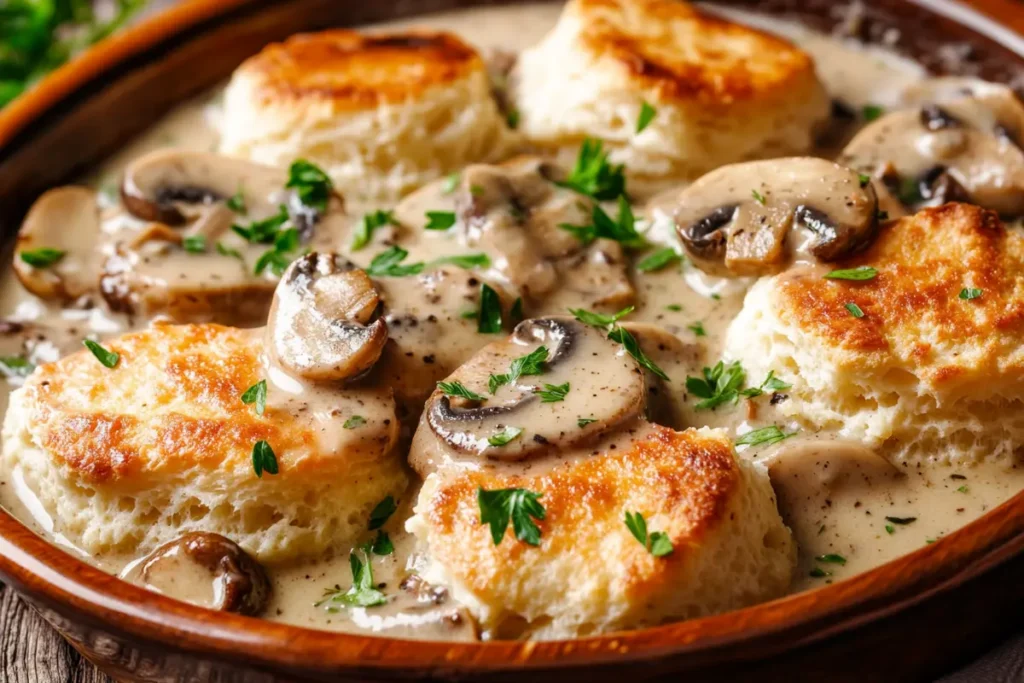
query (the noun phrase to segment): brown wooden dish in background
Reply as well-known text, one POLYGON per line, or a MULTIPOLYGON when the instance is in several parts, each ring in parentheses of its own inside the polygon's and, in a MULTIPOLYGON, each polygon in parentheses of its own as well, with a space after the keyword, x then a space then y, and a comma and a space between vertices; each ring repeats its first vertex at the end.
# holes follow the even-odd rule
MULTIPOLYGON (((968 526, 898 560, 840 583, 728 614, 639 631, 567 642, 433 643, 330 633, 205 610, 126 584, 83 563, 38 537, 0 509, 0 575, 89 659, 116 678, 134 681, 327 681, 441 679, 501 681, 741 680, 786 681, 901 681, 931 678, 976 655, 1000 635, 1020 626, 1024 595, 1024 492, 968 526)), ((45 189, 70 180, 139 133, 180 102, 224 80, 238 63, 267 43, 297 32, 490 3, 470 0, 190 0, 105 43, 52 76, 0 114, 0 228, 7 239, 14 235, 26 206, 45 189)), ((905 0, 867 0, 870 6, 857 30, 860 38, 879 41, 893 27, 901 37, 891 48, 916 59, 935 72, 973 75, 1024 85, 1024 53, 999 42, 998 30, 981 23, 972 29, 949 17, 949 5, 933 0, 936 12, 905 0)), ((728 3, 794 17, 826 31, 842 21, 844 13, 829 0, 734 0, 728 3)), ((1024 33, 1024 6, 1015 0, 975 0, 972 4, 1018 33, 1024 33)))

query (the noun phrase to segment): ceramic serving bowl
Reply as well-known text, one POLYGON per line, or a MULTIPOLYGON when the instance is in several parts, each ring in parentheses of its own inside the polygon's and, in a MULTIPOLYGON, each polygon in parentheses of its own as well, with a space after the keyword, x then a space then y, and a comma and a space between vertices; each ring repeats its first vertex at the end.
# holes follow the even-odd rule
MULTIPOLYGON (((830 586, 723 615, 644 630, 566 642, 434 643, 316 631, 197 608, 119 581, 54 547, 0 509, 0 575, 68 640, 99 667, 122 681, 340 681, 421 679, 501 681, 629 680, 909 680, 930 678, 966 660, 1018 624, 1024 600, 1024 492, 964 528, 884 566, 830 586)), ((242 60, 268 43, 299 31, 370 22, 477 4, 481 0, 190 0, 106 42, 59 71, 0 113, 0 229, 12 238, 26 208, 44 189, 70 180, 125 143, 181 101, 222 81, 242 60)), ((939 74, 973 75, 1024 87, 1024 6, 1016 0, 974 0, 973 8, 943 0, 870 0, 859 29, 862 39, 884 42, 939 74)), ((844 8, 825 0, 741 0, 729 3, 794 18, 827 31, 845 18, 844 8)))

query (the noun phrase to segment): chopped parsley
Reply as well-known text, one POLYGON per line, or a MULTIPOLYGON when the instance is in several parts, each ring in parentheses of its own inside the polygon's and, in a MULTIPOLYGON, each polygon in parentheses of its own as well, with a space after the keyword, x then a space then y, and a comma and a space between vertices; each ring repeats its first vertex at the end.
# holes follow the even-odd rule
POLYGON ((657 113, 657 109, 647 102, 644 101, 641 106, 640 112, 638 118, 636 128, 636 133, 641 133, 653 120, 657 113))
POLYGON ((294 252, 299 247, 299 236, 297 228, 288 228, 277 233, 272 247, 263 253, 256 262, 253 269, 255 275, 259 275, 269 268, 273 274, 280 276, 293 260, 294 252))
POLYGON ((506 120, 508 127, 514 130, 517 129, 520 119, 520 112, 516 109, 510 109, 506 114, 506 120))
POLYGON ((394 546, 388 533, 380 529, 370 548, 373 554, 380 556, 386 556, 394 553, 394 546))
POLYGON ((830 564, 837 564, 841 566, 846 565, 847 560, 844 556, 836 554, 827 554, 816 556, 814 559, 818 562, 830 564))
POLYGON ((626 197, 620 195, 618 199, 618 217, 614 221, 598 203, 592 207, 591 221, 589 225, 579 226, 563 223, 559 227, 572 233, 583 243, 588 244, 599 238, 609 239, 620 243, 626 248, 644 248, 648 243, 636 230, 635 226, 636 220, 631 207, 626 197))
POLYGON ((477 328, 479 333, 486 334, 494 334, 501 333, 503 328, 501 301, 496 291, 484 282, 481 286, 478 314, 477 318, 478 322, 477 328))
POLYGON ((448 256, 439 258, 431 262, 434 265, 451 264, 464 269, 471 269, 475 267, 488 268, 492 262, 486 253, 477 253, 475 254, 468 254, 448 256))
POLYGON ((34 370, 36 366, 23 357, 19 356, 9 356, 5 357, 0 357, 0 372, 6 377, 25 377, 31 374, 34 370))
POLYGON ((326 590, 324 596, 315 606, 327 604, 326 610, 334 612, 340 611, 338 605, 349 607, 372 607, 386 604, 388 598, 375 587, 370 556, 363 550, 359 550, 363 555, 362 560, 354 548, 349 557, 351 570, 353 578, 351 587, 342 594, 340 587, 326 590))
POLYGON ((489 390, 493 395, 499 387, 517 381, 520 377, 538 375, 542 374, 549 355, 548 349, 543 345, 533 351, 512 361, 508 373, 499 375, 489 375, 489 390))
POLYGON ((748 432, 735 440, 735 445, 743 445, 754 446, 775 444, 792 436, 797 432, 785 433, 777 426, 773 425, 748 432))
POLYGON ((592 326, 602 328, 607 328, 615 324, 619 320, 632 312, 636 308, 631 305, 611 315, 597 313, 583 309, 568 309, 574 316, 579 321, 592 326))
POLYGON ((503 431, 488 438, 488 443, 490 446, 499 447, 506 445, 520 436, 524 430, 518 427, 508 426, 503 431))
POLYGON ((698 337, 703 337, 707 334, 705 329, 701 321, 698 321, 686 327, 698 337))
POLYGON ((868 266, 861 266, 851 269, 842 269, 832 270, 823 277, 829 279, 859 281, 865 281, 873 279, 877 276, 878 272, 875 268, 868 266))
POLYGON ((447 396, 464 398, 473 401, 485 401, 486 397, 472 391, 465 387, 461 382, 454 381, 452 382, 438 382, 439 389, 447 396))
POLYGON ((366 270, 367 274, 374 276, 384 276, 401 277, 419 274, 423 269, 425 265, 421 262, 401 264, 409 254, 406 250, 396 245, 392 246, 374 257, 366 270))
POLYGON ((244 259, 241 253, 235 249, 227 246, 221 242, 217 242, 215 246, 217 253, 221 255, 236 258, 244 262, 244 259))
POLYGON ((182 244, 185 251, 189 253, 205 253, 207 246, 205 237, 200 235, 184 237, 182 244))
POLYGON ((863 318, 865 315, 862 309, 855 303, 849 302, 844 306, 849 313, 855 318, 863 318))
POLYGON ((862 107, 861 113, 862 117, 867 123, 875 120, 882 116, 885 112, 884 108, 878 105, 872 104, 867 104, 862 107))
POLYGON ((633 357, 636 362, 665 381, 669 381, 669 378, 665 372, 644 354, 637 341, 633 335, 623 327, 615 326, 608 334, 608 338, 618 342, 622 345, 629 355, 633 357))
POLYGON ((504 537, 511 519, 516 539, 534 546, 539 545, 541 533, 534 520, 545 520, 545 510, 539 501, 541 494, 520 488, 502 489, 489 491, 482 488, 477 489, 477 496, 480 513, 480 523, 489 525, 494 545, 499 545, 504 537))
POLYGON ((956 489, 957 492, 964 493, 968 493, 969 489, 967 485, 962 485, 956 489))
POLYGON ((348 418, 343 424, 343 428, 348 429, 354 429, 362 426, 366 424, 365 418, 359 415, 355 415, 348 418))
POLYGON ((46 268, 55 264, 61 260, 66 255, 66 251, 45 247, 36 249, 20 251, 19 255, 20 259, 25 263, 35 268, 46 268))
POLYGON ((667 534, 663 532, 656 532, 648 533, 646 521, 641 513, 626 511, 624 521, 626 526, 635 539, 646 548, 649 553, 656 557, 662 557, 673 553, 673 546, 667 534))
POLYGON ((759 204, 763 206, 766 204, 766 198, 759 192, 755 189, 752 189, 751 193, 754 200, 759 204))
POLYGON ((819 567, 815 567, 810 570, 809 575, 814 578, 821 578, 831 576, 831 572, 825 571, 819 567))
POLYGON ((695 410, 713 409, 720 405, 731 402, 735 403, 738 399, 746 377, 744 370, 738 360, 726 366, 723 361, 719 361, 713 368, 704 367, 702 371, 703 378, 688 376, 686 380, 686 388, 688 392, 702 399, 694 405, 695 410))
POLYGON ((559 385, 544 384, 544 388, 536 390, 535 393, 541 397, 542 403, 550 403, 563 401, 570 390, 570 382, 559 385))
POLYGON ((983 290, 976 288, 963 288, 958 295, 961 300, 971 300, 976 299, 982 296, 983 290))
POLYGON ((871 178, 869 175, 862 173, 858 173, 859 184, 861 188, 865 188, 871 182, 871 178))
POLYGON ((608 153, 604 152, 601 141, 588 138, 583 141, 575 164, 566 180, 557 184, 598 200, 612 200, 624 194, 626 184, 623 165, 612 166, 608 161, 608 153))
POLYGON ((654 272, 680 260, 679 254, 672 247, 666 247, 654 252, 637 263, 637 270, 644 272, 654 272))
POLYGON ((754 387, 743 389, 740 393, 745 396, 752 398, 761 395, 767 391, 776 392, 790 389, 792 385, 774 376, 774 371, 770 371, 759 387, 754 387))
POLYGON ((290 218, 287 209, 284 205, 279 205, 278 213, 262 220, 252 221, 246 228, 236 224, 230 229, 248 242, 255 243, 270 244, 274 242, 278 233, 290 218))
POLYGON ((895 528, 894 526, 890 524, 885 524, 884 528, 887 534, 891 535, 895 533, 895 528))
POLYGON ((517 297, 513 303, 512 307, 511 307, 509 316, 511 325, 516 325, 524 319, 525 317, 523 309, 523 301, 522 297, 517 297))
POLYGON ((920 202, 924 199, 921 194, 920 184, 916 178, 903 178, 900 182, 897 191, 897 196, 900 202, 907 206, 911 206, 920 202))
POLYGON ((902 517, 886 516, 885 519, 889 522, 900 525, 907 525, 912 523, 918 519, 915 517, 902 517))
POLYGON ((257 476, 261 478, 264 472, 273 475, 279 474, 278 463, 274 451, 266 440, 260 440, 255 443, 252 452, 252 462, 254 470, 257 476))
POLYGON ((247 208, 244 196, 242 192, 242 188, 239 188, 234 195, 231 196, 226 202, 227 208, 236 213, 244 214, 247 213, 247 208))
POLYGON ((322 213, 326 212, 328 202, 333 191, 333 183, 324 171, 312 163, 302 159, 298 159, 291 164, 288 171, 288 181, 284 187, 294 189, 301 203, 322 213))
POLYGON ((667 311, 677 312, 681 312, 684 308, 678 304, 670 304, 665 307, 667 311))
POLYGON ((369 244, 376 229, 388 225, 395 225, 395 220, 392 211, 377 210, 371 213, 364 214, 356 230, 352 241, 351 248, 354 252, 362 249, 369 244))
POLYGON ((397 505, 393 496, 388 495, 378 503, 370 513, 368 528, 372 531, 382 527, 397 509, 397 505))
POLYGON ((431 230, 447 230, 456 224, 456 213, 449 211, 427 211, 426 216, 428 221, 424 229, 431 230))
POLYGON ((257 415, 264 415, 267 395, 267 383, 265 379, 251 386, 242 394, 241 399, 244 404, 249 405, 255 404, 255 411, 257 415))
POLYGON ((441 190, 443 194, 448 195, 455 191, 461 179, 461 174, 458 172, 454 172, 445 177, 441 185, 441 190))
POLYGON ((577 422, 578 428, 583 428, 588 425, 597 421, 595 418, 578 418, 577 422))
POLYGON ((108 368, 113 368, 118 364, 120 357, 118 353, 108 350, 98 343, 92 340, 87 339, 83 341, 84 346, 91 352, 102 365, 108 368))

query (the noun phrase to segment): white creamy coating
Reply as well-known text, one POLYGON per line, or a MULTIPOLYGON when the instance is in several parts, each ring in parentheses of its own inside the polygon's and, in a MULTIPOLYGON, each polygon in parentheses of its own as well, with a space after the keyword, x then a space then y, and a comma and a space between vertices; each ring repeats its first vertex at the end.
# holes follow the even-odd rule
MULTIPOLYGON (((1023 474, 981 466, 962 471, 895 472, 878 458, 856 452, 859 446, 832 442, 827 434, 799 435, 774 447, 741 447, 740 454, 768 463, 783 514, 800 547, 800 564, 793 590, 806 590, 875 566, 932 541, 974 519, 1024 488, 1023 474), (843 561, 816 559, 839 555, 843 561), (844 457, 849 448, 859 457, 844 457)), ((311 627, 345 631, 369 630, 395 636, 470 639, 476 636, 467 614, 451 601, 408 578, 419 566, 411 538, 402 530, 417 491, 409 490, 387 525, 397 552, 373 559, 374 580, 391 601, 386 606, 329 611, 316 604, 335 584, 344 589, 351 580, 347 555, 308 565, 272 568, 273 595, 266 618, 311 627)), ((691 268, 671 267, 649 273, 631 273, 636 290, 636 311, 628 321, 654 324, 678 338, 681 344, 650 355, 671 379, 683 425, 723 426, 737 435, 776 422, 770 394, 713 411, 695 411, 683 393, 686 379, 720 360, 725 330, 741 306, 748 280, 715 278, 691 268)), ((435 367, 463 361, 477 348, 475 322, 452 313, 470 284, 465 273, 456 269, 441 275, 424 274, 439 295, 433 299, 401 280, 382 279, 383 299, 410 313, 409 320, 389 321, 392 336, 412 358, 403 378, 423 373, 427 385, 446 376, 435 367), (440 320, 423 322, 436 312, 440 320)), ((852 106, 892 104, 896 92, 921 78, 923 70, 880 49, 850 45, 778 20, 727 10, 728 17, 788 36, 811 54, 830 93, 852 106)), ((62 311, 27 294, 8 270, 0 290, 0 311, 25 323, 25 331, 0 339, 2 356, 28 352, 30 362, 45 362, 77 349, 86 334, 109 336, 149 323, 103 311, 62 311), (64 331, 41 340, 32 336, 32 322, 49 323, 64 331)), ((455 32, 481 47, 517 51, 535 43, 554 24, 561 8, 556 4, 471 9, 381 25, 380 30, 423 26, 455 32)), ((167 146, 206 151, 216 148, 217 94, 181 106, 89 178, 109 208, 116 204, 116 190, 122 169, 144 153, 167 146)), ((408 263, 480 251, 446 234, 421 230, 425 211, 452 211, 453 203, 438 183, 403 203, 405 228, 394 229, 393 241, 409 251, 408 263)), ((54 529, 15 474, 0 480, 0 503, 45 534, 54 529)), ((555 292, 531 311, 531 315, 565 315, 567 307, 593 308, 594 298, 584 290, 555 292)), ((270 401, 330 403, 289 378, 271 371, 270 401)), ((646 209, 637 208, 652 241, 676 244, 664 207, 654 198, 646 209)), ((351 436, 333 425, 330 411, 317 411, 309 418, 326 428, 324 442, 351 436)), ((193 257, 178 253, 154 275, 197 267, 193 257)), ((137 557, 88 558, 100 567, 115 573, 137 557)), ((381 249, 381 242, 345 255, 363 267, 381 249)), ((117 231, 117 209, 109 209, 105 230, 117 231)), ((235 267, 232 261, 210 257, 206 266, 235 267)), ((346 207, 356 217, 366 207, 346 207)), ((756 386, 763 378, 748 377, 748 386, 756 386)), ((410 388, 408 401, 423 400, 410 388)), ((167 592, 174 587, 163 584, 150 587, 167 592)))

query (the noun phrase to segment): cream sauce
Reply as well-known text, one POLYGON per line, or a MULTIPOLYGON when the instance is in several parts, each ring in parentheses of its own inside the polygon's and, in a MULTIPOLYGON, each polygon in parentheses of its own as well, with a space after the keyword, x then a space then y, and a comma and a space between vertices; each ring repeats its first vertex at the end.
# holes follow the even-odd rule
MULTIPOLYGON (((740 456, 766 462, 779 493, 781 510, 800 547, 800 566, 792 590, 805 590, 874 567, 958 528, 1024 488, 1024 473, 981 466, 963 470, 898 472, 852 445, 834 444, 827 434, 802 435, 773 447, 740 447, 740 456)), ((769 394, 711 411, 696 411, 682 388, 686 379, 720 360, 726 328, 741 307, 748 279, 722 279, 676 263, 654 273, 627 272, 636 310, 629 320, 651 358, 669 375, 670 396, 665 421, 682 425, 723 427, 737 435, 766 424, 782 424, 769 394), (667 332, 670 343, 657 341, 667 332)), ((394 554, 372 557, 375 584, 390 598, 385 606, 347 609, 319 602, 337 586, 342 591, 352 582, 346 554, 306 565, 272 568, 273 593, 266 618, 309 627, 343 631, 371 631, 400 637, 475 639, 472 619, 440 589, 424 585, 415 578, 422 561, 403 527, 417 493, 415 485, 402 497, 399 508, 385 527, 395 544, 394 554)), ((476 310, 479 279, 474 272, 449 266, 431 266, 414 278, 379 278, 393 345, 382 361, 383 384, 395 387, 400 407, 406 406, 405 440, 419 405, 431 389, 483 345, 499 337, 476 333, 476 321, 466 316, 476 310)), ((65 309, 27 294, 8 269, 0 282, 0 311, 21 324, 0 334, 0 356, 25 356, 32 363, 47 362, 79 349, 84 336, 106 337, 147 325, 149 320, 110 313, 99 300, 83 301, 65 309)), ((853 107, 895 104, 898 91, 922 78, 922 69, 881 49, 843 42, 776 19, 718 9, 733 18, 789 37, 811 53, 829 92, 853 107)), ((117 190, 122 170, 143 153, 168 146, 201 151, 216 149, 220 91, 180 107, 84 180, 100 193, 107 233, 140 228, 117 208, 117 190)), ((480 245, 453 231, 424 231, 425 211, 455 211, 455 199, 441 180, 392 207, 403 227, 381 227, 366 248, 351 250, 355 221, 340 229, 344 255, 362 267, 393 243, 409 251, 406 264, 480 252, 480 245)), ((555 4, 463 10, 379 26, 380 30, 421 25, 456 32, 486 49, 519 50, 537 41, 555 22, 561 7, 555 4)), ((606 298, 616 270, 610 254, 586 251, 582 258, 601 260, 609 271, 527 302, 526 315, 565 314, 568 307, 618 309, 620 301, 606 298)), ((0 474, 0 504, 44 534, 69 547, 17 472, 0 474)), ((638 209, 641 230, 652 243, 676 245, 666 203, 656 198, 638 209)), ((498 257, 479 277, 511 291, 514 278, 510 264, 498 257)), ((186 253, 176 253, 153 279, 169 281, 168 272, 200 270, 186 253)), ((107 556, 86 558, 107 571, 118 573, 138 557, 107 556)), ((556 258, 553 266, 563 282, 590 268, 556 258)), ((284 377, 273 400, 294 400, 284 377)), ((201 603, 209 594, 190 586, 192 597, 201 603)), ((508 291, 499 291, 507 310, 514 298, 508 291)), ((369 207, 346 207, 356 219, 369 207)), ((22 379, 15 374, 7 382, 16 387, 22 379)), ((634 438, 627 430, 611 440, 634 438)), ((749 377, 746 384, 756 386, 763 378, 749 377)), ((0 396, 0 408, 6 408, 6 393, 0 396)), ((214 266, 212 255, 201 267, 214 266)), ((173 592, 167 584, 153 588, 173 592)))

